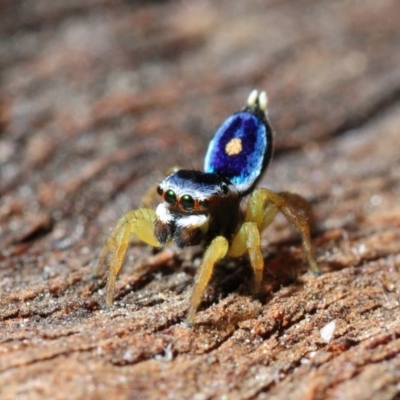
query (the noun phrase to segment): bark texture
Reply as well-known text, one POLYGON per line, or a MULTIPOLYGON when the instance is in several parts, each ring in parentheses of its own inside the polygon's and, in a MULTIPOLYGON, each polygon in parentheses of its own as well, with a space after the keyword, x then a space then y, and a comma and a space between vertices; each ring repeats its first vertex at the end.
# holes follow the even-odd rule
POLYGON ((0 0, 0 399, 9 399, 369 399, 400 399, 400 28, 400 2, 394 0, 336 1, 223 0, 214 2, 71 0, 67 1, 31 0, 20 2, 0 0), (199 168, 211 135, 227 115, 241 107, 251 89, 268 90, 270 120, 276 131, 276 155, 260 186, 300 193, 311 201, 315 212, 314 247, 323 274, 316 278, 307 273, 298 236, 281 217, 263 234, 263 252, 266 266, 261 299, 251 297, 251 271, 246 258, 226 261, 218 265, 192 329, 184 325, 193 278, 202 253, 198 248, 178 253, 168 249, 157 252, 136 242, 131 246, 125 267, 118 279, 115 307, 108 311, 103 310, 104 280, 90 277, 107 233, 123 213, 139 207, 142 196, 172 165, 199 168))

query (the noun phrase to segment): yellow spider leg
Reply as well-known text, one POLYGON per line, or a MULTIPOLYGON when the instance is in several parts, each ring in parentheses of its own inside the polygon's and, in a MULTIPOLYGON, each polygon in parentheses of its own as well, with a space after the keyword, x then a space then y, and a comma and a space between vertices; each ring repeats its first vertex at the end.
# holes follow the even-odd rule
POLYGON ((245 216, 245 222, 256 222, 259 232, 261 232, 273 221, 277 214, 279 210, 277 206, 274 202, 268 202, 266 198, 265 193, 258 189, 251 194, 245 216))
POLYGON ((298 195, 286 192, 277 193, 267 189, 257 189, 252 194, 246 216, 246 221, 251 220, 257 223, 260 231, 266 227, 273 219, 279 210, 285 217, 301 234, 303 247, 309 265, 309 269, 316 275, 320 272, 317 264, 313 255, 311 241, 309 224, 312 214, 311 208, 309 204, 305 199, 298 195))
POLYGON ((305 199, 298 195, 286 192, 281 192, 280 194, 285 201, 281 209, 281 211, 289 222, 292 223, 301 234, 303 247, 307 258, 310 270, 315 274, 319 274, 321 272, 313 255, 310 232, 309 222, 312 217, 312 212, 310 204, 305 199))
POLYGON ((203 293, 211 277, 215 263, 226 256, 229 246, 227 239, 222 236, 218 236, 212 240, 212 241, 208 248, 206 249, 202 263, 196 276, 191 298, 188 316, 188 321, 191 325, 193 323, 197 308, 200 304, 203 293))
POLYGON ((159 243, 153 233, 154 227, 154 221, 156 217, 154 210, 142 208, 128 213, 121 217, 116 226, 107 240, 102 250, 98 264, 94 271, 96 274, 101 266, 110 255, 108 263, 109 268, 107 283, 106 307, 112 306, 114 294, 116 279, 119 272, 122 266, 129 243, 132 234, 136 235, 140 240, 154 247, 158 247, 159 243))
POLYGON ((254 291, 257 295, 260 291, 263 275, 264 262, 260 247, 260 234, 256 222, 245 222, 241 227, 234 237, 228 252, 228 255, 232 257, 239 257, 248 251, 251 264, 254 276, 254 291))

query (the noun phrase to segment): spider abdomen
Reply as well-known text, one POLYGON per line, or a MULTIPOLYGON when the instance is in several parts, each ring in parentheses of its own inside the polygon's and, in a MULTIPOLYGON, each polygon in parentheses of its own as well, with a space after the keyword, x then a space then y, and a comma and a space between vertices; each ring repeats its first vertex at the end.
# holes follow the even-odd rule
POLYGON ((269 163, 272 153, 272 131, 264 113, 266 105, 266 99, 263 98, 264 104, 260 104, 259 97, 254 98, 251 93, 247 105, 243 110, 233 114, 226 120, 217 131, 210 143, 208 149, 205 159, 204 168, 205 172, 217 174, 230 180, 230 181, 242 195, 249 193, 254 187, 269 163))

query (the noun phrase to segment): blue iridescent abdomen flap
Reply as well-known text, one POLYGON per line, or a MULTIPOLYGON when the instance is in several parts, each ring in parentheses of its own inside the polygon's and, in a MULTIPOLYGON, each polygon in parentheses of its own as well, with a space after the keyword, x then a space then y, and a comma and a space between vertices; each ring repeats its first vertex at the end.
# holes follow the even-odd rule
POLYGON ((227 119, 218 130, 209 145, 207 153, 205 158, 204 171, 210 173, 214 173, 227 178, 234 184, 240 193, 246 193, 251 190, 262 173, 265 169, 271 157, 272 147, 272 135, 271 130, 265 118, 261 118, 255 113, 246 110, 234 114, 227 119))

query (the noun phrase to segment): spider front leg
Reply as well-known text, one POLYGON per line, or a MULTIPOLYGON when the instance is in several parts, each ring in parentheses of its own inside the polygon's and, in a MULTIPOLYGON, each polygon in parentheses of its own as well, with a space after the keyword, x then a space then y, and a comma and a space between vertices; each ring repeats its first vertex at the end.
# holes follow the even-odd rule
POLYGON ((187 319, 189 324, 193 324, 197 308, 200 304, 203 293, 211 277, 215 263, 225 257, 228 251, 229 245, 227 239, 222 236, 218 236, 214 238, 209 246, 206 250, 200 267, 196 276, 191 298, 189 311, 187 319))
POLYGON ((256 189, 253 193, 250 199, 245 218, 245 221, 252 221, 256 223, 260 232, 268 225, 272 222, 278 212, 281 212, 290 223, 301 233, 303 247, 309 266, 309 270, 318 275, 320 271, 314 257, 312 249, 309 222, 312 216, 312 211, 308 202, 303 198, 296 194, 285 192, 277 193, 267 189, 256 189))
POLYGON ((107 281, 106 296, 106 306, 111 307, 113 302, 116 279, 119 272, 122 266, 129 243, 132 235, 136 235, 140 240, 154 247, 161 246, 154 235, 154 222, 156 218, 155 212, 152 209, 142 208, 130 212, 121 217, 117 224, 108 238, 102 250, 98 263, 93 272, 96 275, 101 267, 107 260, 109 268, 107 281))
POLYGON ((243 255, 246 251, 248 252, 254 276, 254 291, 257 295, 260 291, 263 274, 264 262, 260 248, 261 242, 259 228, 255 222, 246 221, 240 228, 234 237, 228 252, 228 255, 235 258, 243 255))
POLYGON ((239 257, 248 251, 252 267, 254 272, 255 290, 258 294, 260 290, 263 273, 263 259, 260 247, 260 235, 256 223, 252 222, 246 222, 241 227, 234 237, 230 247, 226 238, 220 235, 214 239, 206 250, 202 263, 196 276, 192 294, 190 307, 188 315, 188 321, 191 325, 194 321, 195 314, 197 309, 200 304, 202 296, 211 277, 215 263, 222 259, 227 255, 233 257, 239 257))

